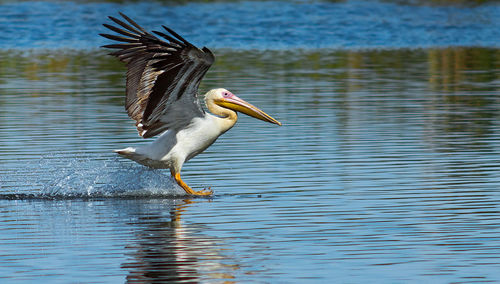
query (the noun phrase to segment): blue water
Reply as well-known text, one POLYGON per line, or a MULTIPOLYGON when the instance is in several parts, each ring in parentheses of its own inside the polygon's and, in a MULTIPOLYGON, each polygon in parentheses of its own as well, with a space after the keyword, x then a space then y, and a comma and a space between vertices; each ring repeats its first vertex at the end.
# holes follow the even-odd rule
POLYGON ((0 283, 150 283, 154 282, 203 283, 500 283, 500 157, 499 4, 491 1, 481 5, 438 1, 341 1, 216 1, 212 3, 166 4, 162 2, 21 2, 5 1, 0 3, 0 283), (216 194, 210 199, 185 197, 166 171, 149 169, 116 156, 111 150, 145 143, 124 111, 125 67, 98 47, 109 42, 98 36, 108 15, 117 16, 121 10, 151 30, 167 24, 196 44, 209 46, 218 58, 201 84, 201 92, 222 86, 263 109, 284 124, 281 128, 240 114, 238 124, 204 152, 183 166, 183 177, 195 190, 211 186, 216 194))
POLYGON ((393 48, 418 48, 460 46, 498 47, 500 35, 500 5, 495 3, 467 6, 439 5, 419 5, 417 1, 412 5, 375 1, 346 1, 339 2, 317 1, 233 1, 235 2, 193 3, 184 5, 164 4, 157 2, 127 2, 123 4, 107 3, 41 2, 8 3, 0 5, 0 49, 63 48, 88 50, 107 43, 98 33, 107 32, 101 25, 109 15, 116 16, 121 10, 149 30, 161 29, 161 25, 167 25, 197 45, 204 45, 213 48, 250 49, 264 50, 332 48, 340 49, 393 48))

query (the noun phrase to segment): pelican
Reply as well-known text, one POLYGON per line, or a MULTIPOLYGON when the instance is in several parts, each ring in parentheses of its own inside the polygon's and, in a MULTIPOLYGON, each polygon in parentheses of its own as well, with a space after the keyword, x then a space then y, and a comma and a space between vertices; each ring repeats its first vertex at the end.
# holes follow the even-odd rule
POLYGON ((126 99, 125 108, 130 118, 134 120, 140 136, 146 138, 157 136, 156 140, 146 145, 115 150, 119 155, 151 168, 168 169, 176 182, 189 195, 207 196, 214 192, 209 189, 194 191, 181 179, 180 171, 184 163, 199 154, 216 141, 216 139, 234 126, 237 120, 237 111, 270 123, 281 125, 281 123, 263 111, 223 88, 213 89, 206 93, 204 99, 208 112, 204 111, 197 98, 198 88, 201 80, 215 59, 214 54, 206 47, 199 49, 166 26, 162 26, 166 32, 154 31, 150 33, 124 14, 120 13, 125 21, 109 16, 116 25, 102 24, 107 28, 117 34, 99 34, 104 37, 117 42, 103 47, 116 50, 109 54, 115 56, 127 65, 126 84, 126 99))

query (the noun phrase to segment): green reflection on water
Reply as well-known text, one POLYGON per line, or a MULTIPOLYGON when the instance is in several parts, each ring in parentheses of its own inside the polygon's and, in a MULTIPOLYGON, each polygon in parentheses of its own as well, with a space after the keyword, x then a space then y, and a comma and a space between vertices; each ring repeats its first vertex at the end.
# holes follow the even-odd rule
MULTIPOLYGON (((326 108, 336 110, 335 114, 323 119, 336 119, 341 129, 347 126, 353 114, 371 115, 374 122, 391 123, 413 119, 417 112, 424 116, 434 143, 452 144, 465 136, 479 138, 491 134, 491 128, 498 114, 499 50, 483 48, 448 48, 444 49, 390 50, 373 50, 347 51, 343 50, 253 51, 216 50, 217 60, 202 83, 201 92, 217 87, 225 87, 244 97, 250 97, 254 94, 265 94, 260 104, 269 104, 279 108, 282 114, 275 114, 291 124, 301 124, 296 114, 298 110, 307 111, 311 117, 324 115, 318 110, 326 108), (414 108, 415 104, 424 108, 414 108)), ((5 96, 19 94, 33 96, 54 95, 91 96, 102 97, 99 104, 119 106, 123 105, 126 68, 122 64, 102 50, 87 52, 65 50, 28 52, 0 50, 0 106, 11 103, 5 96)), ((482 142, 464 143, 469 147, 482 142)), ((449 145, 435 147, 449 149, 449 145)))
MULTIPOLYGON (((499 79, 496 70, 499 66, 500 53, 499 49, 471 48, 449 48, 448 49, 408 50, 333 51, 329 50, 301 51, 230 51, 224 50, 216 51, 217 59, 215 64, 207 75, 202 89, 210 88, 218 84, 247 76, 254 78, 263 78, 284 84, 300 81, 317 81, 332 82, 334 92, 341 93, 348 91, 383 88, 389 86, 403 90, 408 87, 404 82, 424 84, 430 89, 448 93, 466 91, 497 91, 495 80, 499 79), (394 84, 393 79, 399 83, 394 84), (220 76, 227 73, 226 77, 220 76)), ((90 79, 104 87, 121 87, 124 81, 125 67, 114 58, 106 55, 104 51, 84 52, 59 51, 29 52, 2 50, 0 54, 0 83, 8 86, 11 78, 35 81, 53 80, 69 82, 73 90, 80 90, 82 82, 90 79)), ((7 87, 7 91, 11 92, 17 89, 7 87)))

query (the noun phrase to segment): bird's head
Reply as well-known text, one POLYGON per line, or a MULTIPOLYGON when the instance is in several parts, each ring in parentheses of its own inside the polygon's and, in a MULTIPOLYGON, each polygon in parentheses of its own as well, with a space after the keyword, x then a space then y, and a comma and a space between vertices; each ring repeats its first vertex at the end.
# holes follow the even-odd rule
POLYGON ((258 108, 238 97, 229 91, 225 89, 220 88, 211 90, 206 94, 205 99, 208 106, 212 102, 217 105, 224 108, 243 113, 245 114, 261 120, 279 125, 281 126, 281 123, 258 108))

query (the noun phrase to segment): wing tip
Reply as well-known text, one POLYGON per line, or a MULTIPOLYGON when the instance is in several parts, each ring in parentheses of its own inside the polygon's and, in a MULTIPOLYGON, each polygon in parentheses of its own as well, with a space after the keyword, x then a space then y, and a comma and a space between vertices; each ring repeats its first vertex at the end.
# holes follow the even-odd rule
POLYGON ((201 50, 206 54, 207 54, 210 60, 210 64, 213 64, 215 62, 215 58, 216 58, 214 53, 208 48, 205 45, 201 50))

